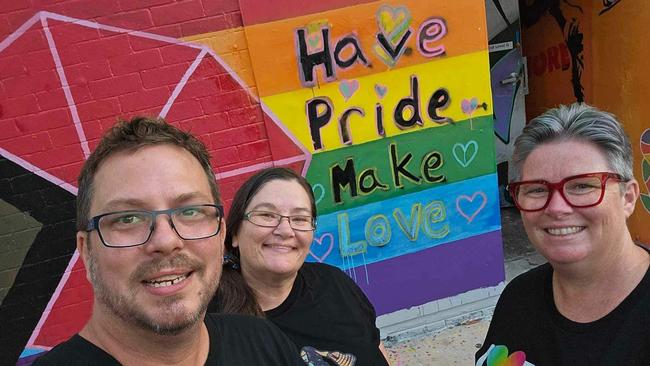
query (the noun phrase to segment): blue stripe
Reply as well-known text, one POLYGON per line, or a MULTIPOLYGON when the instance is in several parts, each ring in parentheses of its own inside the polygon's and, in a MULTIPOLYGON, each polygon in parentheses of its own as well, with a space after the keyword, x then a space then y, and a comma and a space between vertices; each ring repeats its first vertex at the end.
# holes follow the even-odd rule
POLYGON ((500 229, 500 215, 496 173, 482 176, 413 193, 325 215, 318 218, 318 225, 307 261, 320 261, 344 268, 363 263, 369 264, 430 248, 434 246, 471 237, 500 229))
POLYGON ((19 358, 23 358, 38 354, 46 352, 47 351, 41 348, 25 348, 22 352, 19 358))

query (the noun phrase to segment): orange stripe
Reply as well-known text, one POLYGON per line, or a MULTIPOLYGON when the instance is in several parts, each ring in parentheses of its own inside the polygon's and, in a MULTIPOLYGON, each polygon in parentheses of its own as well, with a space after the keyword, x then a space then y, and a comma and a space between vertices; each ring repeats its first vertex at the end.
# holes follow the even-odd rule
POLYGON ((190 41, 206 45, 218 54, 222 59, 240 78, 248 88, 250 92, 257 97, 257 93, 255 81, 253 74, 248 46, 245 37, 243 27, 237 27, 220 31, 195 35, 183 38, 183 40, 190 41))
MULTIPOLYGON (((349 79, 388 70, 389 68, 373 51, 378 30, 377 13, 383 2, 369 3, 331 11, 245 27, 245 31, 251 56, 254 73, 261 96, 267 96, 294 90, 304 87, 300 80, 295 31, 311 23, 325 21, 330 24, 330 50, 334 51, 335 41, 351 33, 356 33, 363 53, 373 66, 371 68, 357 63, 344 70, 336 69, 336 79, 349 79)), ((410 55, 404 54, 398 61, 395 67, 404 67, 487 49, 487 30, 485 20, 485 8, 483 0, 457 0, 434 3, 430 1, 407 0, 400 4, 409 10, 412 18, 410 25, 413 34, 409 38, 407 45, 411 50, 410 55), (416 38, 421 22, 433 17, 444 18, 447 28, 447 35, 433 45, 445 45, 446 55, 441 57, 425 58, 417 49, 416 38)), ((317 86, 326 83, 323 79, 324 71, 321 65, 315 68, 319 80, 317 86)), ((348 55, 351 47, 347 46, 348 55)))

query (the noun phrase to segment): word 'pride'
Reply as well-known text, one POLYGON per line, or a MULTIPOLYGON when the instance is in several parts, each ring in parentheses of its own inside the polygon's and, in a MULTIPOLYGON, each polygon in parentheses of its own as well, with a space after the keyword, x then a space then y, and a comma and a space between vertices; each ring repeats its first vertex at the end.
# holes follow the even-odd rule
MULTIPOLYGON (((317 24, 295 30, 299 77, 304 87, 313 87, 316 83, 316 67, 321 67, 326 81, 335 81, 337 69, 343 70, 358 64, 368 68, 372 67, 356 35, 350 32, 331 45, 329 25, 325 23, 317 24)), ((378 31, 375 35, 372 50, 379 59, 390 67, 394 67, 402 55, 408 50, 407 43, 414 33, 410 26, 411 18, 410 12, 404 7, 381 6, 377 13, 378 31)), ((443 18, 433 17, 422 22, 415 37, 418 52, 428 58, 446 55, 445 46, 436 44, 447 34, 447 27, 443 18)), ((306 101, 306 113, 314 151, 324 149, 321 137, 320 130, 332 120, 334 108, 332 101, 326 97, 316 97, 306 101)), ((411 95, 400 100, 395 107, 393 113, 393 120, 397 127, 402 130, 424 125, 420 110, 418 79, 414 74, 411 78, 411 95)), ((426 111, 432 121, 438 123, 452 123, 451 119, 440 115, 439 111, 448 108, 450 97, 447 89, 439 88, 430 96, 426 111)), ((339 134, 342 144, 351 146, 352 142, 349 125, 349 118, 354 115, 363 117, 367 114, 361 107, 349 107, 338 116, 339 134)), ((378 102, 375 107, 375 128, 378 136, 386 137, 383 119, 383 106, 378 102)), ((358 88, 358 81, 351 81, 349 85, 342 82, 341 90, 345 97, 351 95, 353 88, 358 88)), ((375 85, 377 94, 383 96, 386 91, 379 85, 375 85)))

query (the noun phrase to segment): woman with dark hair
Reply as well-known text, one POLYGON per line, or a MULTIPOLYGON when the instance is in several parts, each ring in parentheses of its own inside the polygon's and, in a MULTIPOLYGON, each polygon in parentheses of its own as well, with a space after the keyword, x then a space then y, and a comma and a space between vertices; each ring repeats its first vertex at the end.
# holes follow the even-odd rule
POLYGON ((315 230, 316 206, 311 186, 303 177, 286 168, 269 168, 255 174, 244 183, 235 195, 226 221, 227 231, 225 241, 226 255, 220 287, 209 310, 230 313, 252 314, 269 319, 288 335, 298 347, 304 362, 313 365, 388 365, 375 323, 376 317, 374 308, 362 291, 345 273, 335 267, 320 263, 305 263, 315 230))

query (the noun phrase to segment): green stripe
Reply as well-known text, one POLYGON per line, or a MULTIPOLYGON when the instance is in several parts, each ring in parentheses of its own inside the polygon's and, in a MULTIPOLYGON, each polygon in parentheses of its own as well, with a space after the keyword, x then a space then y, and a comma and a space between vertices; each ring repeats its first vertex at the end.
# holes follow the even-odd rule
POLYGON ((492 116, 485 116, 459 122, 453 125, 425 129, 336 150, 315 154, 308 170, 307 178, 314 187, 319 215, 359 206, 414 192, 495 172, 495 158, 493 124, 492 116), (362 192, 358 182, 365 171, 366 177, 363 184, 366 188, 370 187, 374 177, 381 186, 368 193, 362 192), (351 184, 343 187, 334 181, 333 175, 343 177, 343 182, 356 184, 357 195, 352 194, 351 184), (405 173, 396 173, 398 164, 410 153, 411 158, 409 162, 403 165, 405 173), (336 202, 334 194, 336 187, 340 187, 340 202, 336 202), (431 168, 422 170, 422 164, 427 158, 431 168), (437 156, 441 158, 442 164, 436 168, 437 156), (478 150, 472 160, 474 146, 478 146, 478 150), (392 149, 396 158, 390 158, 392 149), (355 177, 351 176, 352 167, 355 177), (413 176, 419 182, 412 180, 413 176))

